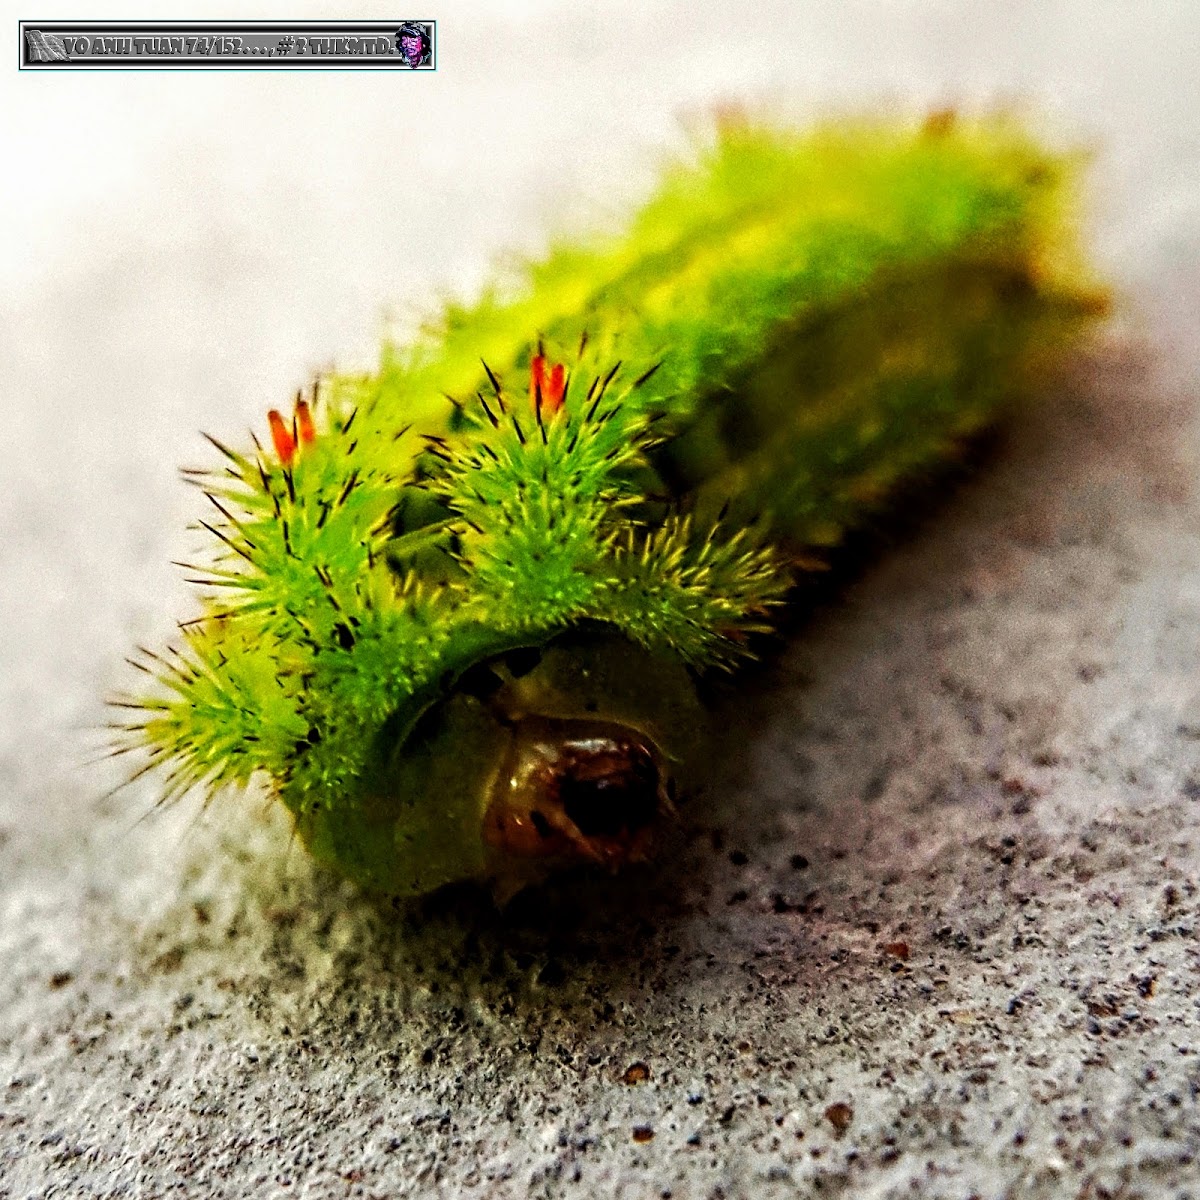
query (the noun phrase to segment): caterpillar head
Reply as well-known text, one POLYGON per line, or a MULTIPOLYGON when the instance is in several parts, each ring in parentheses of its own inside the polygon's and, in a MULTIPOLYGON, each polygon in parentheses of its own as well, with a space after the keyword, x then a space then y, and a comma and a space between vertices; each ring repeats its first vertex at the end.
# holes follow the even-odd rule
POLYGON ((270 445, 246 456, 213 441, 229 465, 221 472, 196 472, 221 520, 201 523, 222 549, 194 578, 224 598, 184 630, 184 651, 140 666, 159 681, 160 693, 126 703, 140 714, 121 727, 129 744, 173 760, 170 788, 219 787, 268 775, 314 857, 376 892, 415 896, 464 879, 488 881, 501 899, 563 866, 590 865, 611 870, 649 857, 672 810, 677 773, 696 745, 701 713, 694 686, 699 671, 741 653, 740 631, 757 628, 784 580, 769 549, 682 512, 655 514, 648 487, 656 478, 647 452, 662 440, 635 393, 656 373, 652 365, 617 395, 618 362, 572 393, 566 369, 539 348, 530 357, 528 399, 508 393, 484 363, 493 392, 436 435, 381 428, 371 409, 333 407, 317 428, 313 406, 299 396, 293 414, 269 413, 270 445))
POLYGON ((525 718, 514 727, 512 742, 493 787, 484 819, 484 839, 500 853, 520 858, 592 863, 612 868, 648 859, 661 818, 675 811, 669 795, 675 786, 661 752, 653 741, 633 728, 614 722, 560 719, 536 716, 525 718))
POLYGON ((688 673, 677 664, 661 661, 611 633, 593 631, 562 637, 541 651, 509 653, 464 681, 503 732, 499 740, 486 739, 491 762, 480 775, 481 831, 489 876, 501 897, 563 866, 592 866, 615 871, 626 865, 648 861, 674 815, 682 763, 693 758, 703 716, 688 673), (478 697, 482 675, 488 691, 478 697))

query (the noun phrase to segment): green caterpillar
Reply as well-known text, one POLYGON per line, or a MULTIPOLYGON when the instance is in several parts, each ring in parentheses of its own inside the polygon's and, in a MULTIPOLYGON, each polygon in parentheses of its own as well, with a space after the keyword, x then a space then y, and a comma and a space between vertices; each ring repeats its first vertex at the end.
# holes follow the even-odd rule
POLYGON ((727 118, 692 161, 674 166, 622 235, 559 245, 515 287, 445 311, 437 327, 405 347, 388 347, 376 375, 323 380, 319 403, 298 398, 291 421, 270 412, 271 445, 238 451, 212 439, 222 463, 191 475, 208 496, 212 559, 191 569, 204 601, 178 647, 134 662, 154 679, 147 694, 122 699, 118 752, 140 748, 166 770, 165 796, 269 780, 313 855, 372 890, 411 896, 459 880, 486 880, 504 895, 566 863, 617 865, 647 857, 702 735, 696 679, 742 660, 806 566, 919 473, 951 456, 1057 359, 1106 305, 1073 248, 1073 164, 1001 119, 967 124, 940 115, 919 128, 841 123, 801 134, 727 118))

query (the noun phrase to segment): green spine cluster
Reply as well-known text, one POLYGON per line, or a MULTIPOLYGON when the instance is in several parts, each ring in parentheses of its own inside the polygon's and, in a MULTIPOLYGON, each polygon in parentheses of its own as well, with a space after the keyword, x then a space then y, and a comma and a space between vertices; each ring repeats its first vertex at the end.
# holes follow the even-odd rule
POLYGON ((176 648, 135 663, 156 679, 150 693, 122 701, 121 750, 143 748, 167 770, 167 795, 270 779, 312 843, 333 844, 339 810, 350 811, 401 749, 414 725, 474 664, 517 647, 543 647, 566 629, 597 624, 696 671, 733 665, 787 591, 803 551, 832 544, 903 481, 953 452, 1100 308, 1074 260, 1069 227, 1071 167, 1007 124, 919 130, 841 125, 802 134, 732 123, 670 172, 624 233, 560 245, 507 289, 493 289, 471 307, 449 306, 435 326, 406 347, 388 347, 374 376, 325 380, 313 440, 293 426, 294 451, 218 447, 221 464, 191 476, 210 499, 210 558, 191 568, 205 605, 176 648), (539 344, 567 369, 566 396, 558 412, 526 391, 539 344))

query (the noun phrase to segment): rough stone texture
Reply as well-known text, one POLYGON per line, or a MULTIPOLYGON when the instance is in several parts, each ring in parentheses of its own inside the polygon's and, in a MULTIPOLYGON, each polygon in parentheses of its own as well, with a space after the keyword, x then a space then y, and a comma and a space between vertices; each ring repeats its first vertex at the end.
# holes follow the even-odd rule
POLYGON ((3 280, 5 426, 13 459, 0 516, 3 721, 0 725, 0 1196, 480 1196, 1200 1197, 1200 1014, 1197 1010, 1200 843, 1200 497, 1196 493, 1200 203, 1195 9, 1079 3, 857 7, 770 5, 740 30, 716 5, 628 7, 624 30, 656 51, 627 65, 603 17, 548 4, 498 16, 447 13, 437 79, 246 78, 129 77, 104 101, 94 78, 20 79, 39 143, 89 120, 76 168, 59 163, 7 202, 20 231, 3 280), (385 301, 421 302, 432 286, 468 285, 499 245, 535 245, 550 182, 595 198, 597 178, 634 191, 650 160, 628 149, 667 136, 671 112, 720 91, 791 87, 813 103, 1025 93, 1102 149, 1096 168, 1098 251, 1127 297, 1114 332, 919 519, 889 530, 798 618, 784 650, 720 700, 723 765, 659 866, 621 879, 569 879, 496 912, 485 897, 461 891, 397 910, 373 905, 308 865, 276 811, 235 801, 151 813, 152 784, 100 799, 117 774, 77 766, 128 643, 164 637, 187 605, 166 561, 184 554, 191 497, 172 479, 175 463, 201 456, 193 428, 242 428, 321 362, 363 353, 385 301), (506 57, 504 37, 536 39, 538 67, 506 57))

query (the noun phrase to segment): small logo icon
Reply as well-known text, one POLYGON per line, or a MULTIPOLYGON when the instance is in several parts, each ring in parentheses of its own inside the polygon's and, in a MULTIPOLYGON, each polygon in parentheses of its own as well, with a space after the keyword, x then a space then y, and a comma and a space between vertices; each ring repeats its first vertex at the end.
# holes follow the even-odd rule
POLYGON ((430 64, 432 55, 432 48, 429 27, 422 23, 414 21, 405 21, 397 31, 395 37, 399 53, 409 67, 413 69, 430 64))
POLYGON ((70 61, 70 56, 61 39, 53 34, 30 29, 25 31, 28 62, 70 61))

